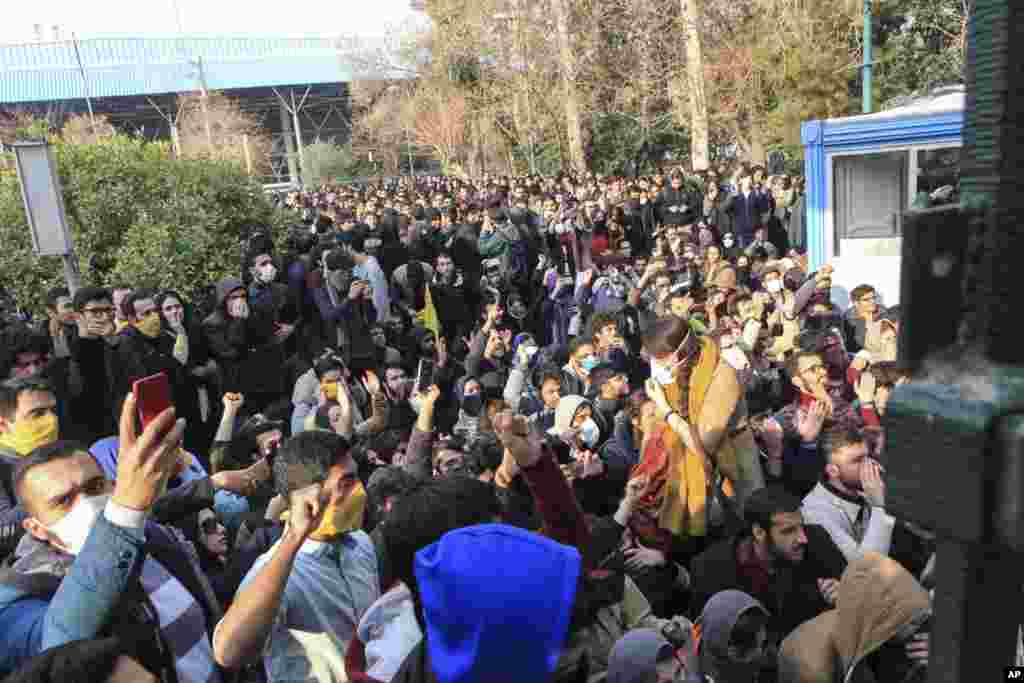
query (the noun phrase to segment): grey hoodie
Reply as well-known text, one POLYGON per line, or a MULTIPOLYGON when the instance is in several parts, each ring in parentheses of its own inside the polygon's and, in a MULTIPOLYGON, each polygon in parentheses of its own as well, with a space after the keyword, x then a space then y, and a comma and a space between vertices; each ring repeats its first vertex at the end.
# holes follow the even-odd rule
POLYGON ((606 683, 642 683, 651 680, 656 671, 657 663, 673 656, 673 647, 657 630, 644 628, 630 631, 615 643, 612 649, 608 664, 606 683))

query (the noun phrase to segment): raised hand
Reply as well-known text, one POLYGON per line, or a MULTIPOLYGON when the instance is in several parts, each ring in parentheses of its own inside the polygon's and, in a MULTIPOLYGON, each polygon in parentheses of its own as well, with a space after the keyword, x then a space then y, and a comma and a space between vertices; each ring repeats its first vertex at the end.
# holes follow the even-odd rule
POLYGON ((865 501, 872 507, 885 508, 885 500, 886 486, 882 477, 882 467, 875 459, 867 458, 861 464, 861 484, 865 501))
POLYGON ((628 481, 625 489, 624 502, 628 502, 631 506, 640 500, 647 491, 649 486, 650 480, 648 475, 642 475, 628 481))
POLYGON ((244 395, 240 393, 233 393, 229 392, 224 394, 222 400, 225 412, 237 415, 237 414, 244 405, 244 395))
POLYGON ((446 367, 449 359, 446 339, 443 336, 437 339, 436 350, 436 366, 440 368, 446 367))
POLYGON ((178 450, 181 444, 186 424, 183 419, 175 420, 175 412, 173 407, 164 411, 146 427, 141 436, 136 433, 136 401, 130 393, 123 403, 119 429, 119 450, 115 484, 112 499, 114 503, 133 510, 147 511, 164 492, 168 481, 174 472, 178 461, 178 450))
POLYGON ((430 386, 427 390, 419 392, 416 396, 425 404, 434 405, 439 398, 441 394, 439 386, 435 384, 430 386))
POLYGON ((494 428, 505 449, 515 460, 520 467, 525 468, 537 462, 544 452, 536 435, 530 433, 528 420, 524 416, 513 415, 511 411, 503 411, 495 417, 494 428))
POLYGON ((672 410, 665 393, 664 387, 652 378, 649 378, 645 383, 645 388, 647 395, 655 404, 662 419, 672 410))
POLYGON ((369 370, 364 373, 364 385, 368 393, 372 395, 380 394, 381 390, 381 384, 376 372, 369 370))
POLYGON ((303 542, 320 525, 324 512, 328 507, 321 483, 316 483, 291 493, 290 500, 288 526, 286 532, 295 542, 303 542))
POLYGON ((877 385, 877 381, 873 373, 869 371, 862 372, 856 386, 856 392, 858 400, 863 404, 874 402, 877 385))
POLYGON ((799 412, 797 420, 797 430, 803 442, 808 443, 816 441, 821 431, 828 413, 828 406, 822 401, 816 401, 809 410, 799 412))

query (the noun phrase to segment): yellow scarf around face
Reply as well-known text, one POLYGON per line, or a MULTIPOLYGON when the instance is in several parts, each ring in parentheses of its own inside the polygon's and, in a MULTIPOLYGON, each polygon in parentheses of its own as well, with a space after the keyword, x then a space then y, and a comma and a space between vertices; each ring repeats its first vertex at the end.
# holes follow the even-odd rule
MULTIPOLYGON (((662 442, 668 453, 669 463, 664 496, 658 514, 659 526, 677 536, 704 536, 707 531, 707 515, 706 511, 709 473, 703 458, 685 447, 681 438, 667 423, 662 426, 662 442)), ((701 347, 698 360, 690 375, 688 412, 690 424, 697 426, 708 389, 718 366, 720 353, 714 341, 705 337, 698 337, 701 347)), ((674 409, 682 405, 682 390, 676 382, 666 388, 666 396, 674 409)))

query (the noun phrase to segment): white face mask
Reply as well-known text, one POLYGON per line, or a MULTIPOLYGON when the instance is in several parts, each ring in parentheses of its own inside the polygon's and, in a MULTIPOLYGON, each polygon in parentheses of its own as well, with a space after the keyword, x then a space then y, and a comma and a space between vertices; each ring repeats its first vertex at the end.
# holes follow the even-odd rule
POLYGON ((651 376, 656 382, 662 386, 669 386, 674 380, 674 376, 673 371, 675 367, 674 363, 670 365, 662 365, 652 359, 650 363, 651 376))
POLYGON ((273 282, 277 274, 277 268, 272 264, 265 264, 257 269, 258 277, 262 282, 267 283, 273 282))
POLYGON ((781 280, 775 279, 776 280, 771 280, 765 283, 765 287, 768 292, 774 294, 779 293, 782 289, 782 284, 781 280))
POLYGON ((103 511, 111 496, 109 493, 101 496, 86 497, 82 495, 68 513, 57 522, 46 528, 52 533, 63 543, 66 549, 70 554, 77 555, 82 549, 97 518, 103 511))
POLYGON ((583 443, 588 447, 592 447, 596 445, 600 436, 600 430, 598 426, 593 420, 592 418, 587 418, 579 428, 580 437, 583 443))
POLYGON ((728 238, 723 240, 723 245, 727 248, 731 248, 734 244, 734 240, 732 239, 728 239, 728 238))

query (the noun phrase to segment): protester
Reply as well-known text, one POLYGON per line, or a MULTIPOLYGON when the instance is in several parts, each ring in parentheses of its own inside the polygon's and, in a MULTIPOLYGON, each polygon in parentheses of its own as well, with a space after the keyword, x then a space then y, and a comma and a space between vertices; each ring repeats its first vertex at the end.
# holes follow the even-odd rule
MULTIPOLYGON (((462 178, 439 176, 303 189, 289 194, 281 209, 294 218, 286 236, 248 227, 236 276, 176 291, 153 291, 146 282, 47 291, 41 326, 15 322, 0 331, 0 407, 0 547, 14 573, 0 573, 0 676, 34 663, 42 648, 138 633, 164 631, 174 660, 120 646, 109 650, 168 680, 217 680, 222 663, 240 683, 259 680, 467 683, 471 680, 752 681, 774 677, 778 644, 832 613, 842 591, 870 592, 842 571, 882 552, 925 579, 935 572, 929 535, 886 509, 884 415, 892 389, 908 377, 896 362, 899 310, 883 308, 873 285, 855 288, 846 311, 833 300, 830 266, 812 272, 799 251, 806 241, 800 180, 729 164, 696 177, 677 167, 632 179, 591 175, 462 178), (160 456, 161 482, 134 476, 140 456, 119 416, 137 425, 131 383, 156 371, 166 373, 185 446, 160 456), (67 503, 67 523, 37 489, 40 472, 58 482, 97 487, 67 503), (139 518, 99 504, 114 474, 117 501, 131 488, 151 492, 134 503, 149 511, 144 547, 139 518), (142 593, 121 599, 131 575, 152 591, 156 615, 135 614, 142 593), (184 606, 189 642, 164 618, 173 605, 184 606), (95 596, 82 589, 81 572, 103 577, 95 596), (87 452, 58 438, 94 444, 87 452)), ((910 640, 913 661, 927 661, 927 647, 913 637, 925 605, 912 579, 888 581, 887 559, 873 567, 914 611, 873 655, 843 665, 888 681, 919 673, 893 653, 910 640)))

